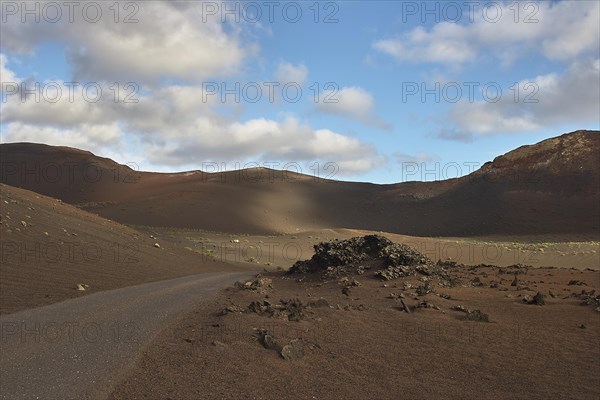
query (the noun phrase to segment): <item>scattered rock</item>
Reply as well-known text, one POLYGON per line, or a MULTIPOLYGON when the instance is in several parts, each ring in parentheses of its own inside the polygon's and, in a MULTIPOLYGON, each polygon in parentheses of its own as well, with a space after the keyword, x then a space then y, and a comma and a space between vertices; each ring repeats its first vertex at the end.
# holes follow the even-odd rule
POLYGON ((261 315, 267 315, 270 317, 275 317, 290 321, 301 321, 305 316, 303 312, 304 306, 299 299, 290 299, 288 300, 280 300, 280 305, 273 305, 268 301, 266 300, 262 302, 254 301, 248 306, 248 311, 261 315))
POLYGON ((533 298, 530 304, 539 305, 545 305, 545 297, 542 293, 538 291, 536 295, 533 298))
POLYGON ((320 299, 308 302, 306 305, 307 307, 316 308, 320 308, 329 307, 329 304, 327 300, 323 298, 320 298, 320 299))
POLYGON ((269 349, 275 349, 277 345, 276 340, 273 334, 269 331, 265 329, 259 329, 257 333, 259 341, 263 346, 264 348, 269 349))
POLYGON ((588 285, 584 282, 579 280, 570 280, 568 283, 568 285, 586 286, 588 285))
POLYGON ((515 286, 514 287, 518 286, 518 277, 516 273, 514 276, 513 282, 512 280, 511 286, 515 286))
POLYGON ((304 356, 304 349, 302 344, 299 340, 295 339, 289 342, 289 344, 285 345, 281 350, 280 354, 285 360, 290 361, 298 360, 304 356))
POLYGON ((489 322, 489 316, 479 310, 468 310, 466 314, 465 319, 470 321, 485 322, 489 322))
POLYGON ((239 306, 235 305, 229 305, 231 306, 227 306, 220 314, 221 315, 225 315, 229 313, 244 313, 246 310, 243 308, 239 306))
POLYGON ((419 286, 416 290, 417 295, 422 296, 424 296, 434 291, 434 289, 430 282, 426 282, 425 284, 419 286))
POLYGON ((89 289, 89 285, 85 284, 83 284, 79 283, 81 284, 77 284, 77 288, 75 288, 79 291, 85 291, 88 287, 89 289))
POLYGON ((249 290, 255 291, 259 293, 265 293, 271 289, 272 289, 272 279, 263 277, 259 274, 255 279, 244 282, 245 283, 236 282, 236 287, 240 289, 249 290))
POLYGON ((400 299, 401 307, 402 310, 409 314, 411 313, 411 311, 409 307, 404 301, 405 300, 400 299))
POLYGON ((556 293, 551 290, 548 291, 548 292, 550 296, 550 297, 555 298, 559 297, 558 296, 556 293))
POLYGON ((595 290, 587 291, 583 290, 578 294, 574 296, 578 297, 578 298, 583 300, 581 304, 582 305, 590 305, 599 307, 595 310, 600 311, 600 295, 595 295, 595 290))
POLYGON ((432 308, 436 310, 440 310, 440 308, 432 303, 426 301, 422 301, 415 307, 420 308, 432 308))
POLYGON ((351 295, 350 294, 350 287, 348 286, 342 288, 342 294, 343 294, 347 296, 351 295))
POLYGON ((160 244, 158 243, 154 243, 154 247, 157 248, 161 248, 160 244))
POLYGON ((483 284, 480 279, 479 277, 474 277, 470 282, 471 285, 475 287, 483 286, 483 284))
POLYGON ((580 324, 579 327, 581 329, 586 329, 586 326, 584 324, 580 324))

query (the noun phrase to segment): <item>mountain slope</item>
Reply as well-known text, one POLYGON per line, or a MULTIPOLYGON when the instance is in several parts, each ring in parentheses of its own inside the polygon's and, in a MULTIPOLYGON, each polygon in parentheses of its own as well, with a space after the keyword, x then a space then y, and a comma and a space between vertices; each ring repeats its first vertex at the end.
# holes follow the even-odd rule
POLYGON ((193 252, 179 248, 160 238, 155 239, 123 225, 84 211, 55 199, 17 188, 0 184, 0 310, 2 314, 52 303, 89 293, 205 272, 234 270, 239 268, 216 261, 209 260, 193 252), (76 290, 78 284, 90 285, 85 291, 76 290), (158 241, 160 247, 154 247, 158 241))
POLYGON ((423 236, 460 236, 498 234, 514 234, 575 233, 598 236, 599 205, 600 136, 598 131, 576 131, 529 146, 524 146, 499 157, 468 176, 457 179, 433 182, 410 182, 387 185, 331 181, 293 173, 264 169, 254 169, 211 174, 200 172, 169 174, 139 172, 79 150, 31 144, 2 144, 0 148, 1 159, 15 171, 2 171, 2 182, 54 196, 108 218, 125 223, 153 226, 191 227, 230 232, 266 233, 291 232, 323 228, 354 228, 423 236), (22 173, 27 169, 36 169, 36 165, 64 164, 69 162, 81 164, 72 175, 81 177, 57 183, 42 179, 35 182, 22 173), (85 164, 89 170, 101 170, 102 179, 93 182, 85 177, 85 164), (114 178, 114 170, 123 171, 118 177, 131 177, 124 182, 114 178))

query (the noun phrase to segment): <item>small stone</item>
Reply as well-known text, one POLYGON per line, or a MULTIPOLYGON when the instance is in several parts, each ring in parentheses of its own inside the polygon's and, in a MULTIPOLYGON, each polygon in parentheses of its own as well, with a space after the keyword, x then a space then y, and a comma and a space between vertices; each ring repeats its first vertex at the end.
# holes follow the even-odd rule
POLYGON ((586 326, 584 324, 580 324, 579 327, 581 329, 586 329, 586 326))
POLYGON ((479 310, 469 310, 465 318, 467 320, 481 322, 489 322, 489 316, 479 310))
POLYGON ((160 244, 159 243, 155 243, 154 246, 156 248, 161 248, 160 244))
POLYGON ((288 361, 293 361, 302 358, 304 355, 304 350, 301 342, 295 339, 291 341, 288 345, 284 346, 280 353, 282 357, 288 361))
POLYGON ((326 299, 320 298, 320 299, 313 301, 308 302, 307 305, 308 307, 315 308, 329 307, 329 304, 326 299))
POLYGON ((532 300, 530 304, 540 305, 544 305, 545 303, 545 299, 544 301, 545 296, 540 292, 537 292, 537 293, 532 300))
POLYGON ((262 345, 267 349, 272 349, 276 347, 276 340, 275 338, 268 330, 264 329, 260 329, 258 333, 259 340, 262 345))

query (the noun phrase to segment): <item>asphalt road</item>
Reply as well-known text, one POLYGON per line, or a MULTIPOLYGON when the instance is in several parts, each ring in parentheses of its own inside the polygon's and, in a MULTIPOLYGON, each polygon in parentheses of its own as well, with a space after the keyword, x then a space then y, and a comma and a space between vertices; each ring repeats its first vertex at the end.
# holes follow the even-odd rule
POLYGON ((112 388, 133 364, 153 338, 185 311, 190 311, 194 305, 216 291, 235 282, 252 276, 252 272, 217 272, 179 278, 96 293, 44 307, 11 314, 0 317, 0 399, 103 399, 110 393, 112 388))

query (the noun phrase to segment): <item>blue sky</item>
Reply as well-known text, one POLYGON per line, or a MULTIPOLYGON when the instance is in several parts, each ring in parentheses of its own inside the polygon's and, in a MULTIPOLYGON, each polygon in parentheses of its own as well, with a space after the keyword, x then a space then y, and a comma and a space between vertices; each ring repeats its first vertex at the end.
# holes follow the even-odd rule
POLYGON ((382 183, 455 177, 511 149, 577 129, 600 129, 600 3, 596 1, 526 2, 476 2, 470 11, 465 2, 386 2, 382 1, 306 2, 101 2, 102 16, 95 17, 95 3, 78 2, 70 22, 68 9, 59 3, 61 18, 54 8, 33 1, 28 15, 21 2, 2 2, 1 69, 2 91, 1 142, 29 141, 83 148, 123 163, 134 162, 144 170, 167 171, 202 169, 210 162, 228 167, 295 163, 306 173, 314 173, 314 163, 338 165, 334 178, 382 183), (101 87, 102 95, 93 103, 80 88, 101 87), (23 87, 34 91, 38 83, 40 96, 22 96, 23 87), (73 97, 69 99, 67 82, 74 82, 73 97), (418 166, 417 172, 407 176, 406 167, 418 166), (274 101, 269 101, 269 85, 274 88, 274 101), (283 97, 282 86, 287 85, 289 100, 283 97), (222 99, 222 86, 232 91, 222 99), (52 96, 58 86, 62 96, 52 96), (422 88, 430 91, 422 98, 422 88))

